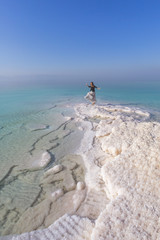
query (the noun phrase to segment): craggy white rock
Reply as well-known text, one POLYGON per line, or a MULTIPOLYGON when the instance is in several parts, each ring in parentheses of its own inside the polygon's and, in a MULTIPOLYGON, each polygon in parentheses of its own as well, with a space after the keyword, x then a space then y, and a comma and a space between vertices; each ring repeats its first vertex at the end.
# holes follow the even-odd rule
POLYGON ((85 181, 87 185, 88 191, 87 197, 78 211, 79 214, 94 218, 96 218, 96 223, 91 235, 90 239, 95 240, 99 239, 104 240, 111 239, 109 240, 121 239, 126 240, 130 239, 135 240, 139 239, 154 240, 160 239, 160 223, 159 219, 160 213, 160 192, 159 188, 160 168, 160 123, 143 121, 149 117, 149 113, 130 108, 126 109, 115 107, 93 106, 82 105, 77 106, 78 116, 85 127, 85 134, 80 149, 87 171, 85 181), (93 134, 92 124, 85 120, 90 118, 96 119, 103 119, 94 127, 95 131, 93 134), (105 195, 100 196, 100 191, 105 191, 108 203, 98 210, 98 199, 102 204, 105 200, 105 195), (104 155, 102 167, 100 161, 104 155), (92 204, 92 211, 89 209, 92 204), (109 123, 109 119, 113 121, 109 123), (83 123, 84 116, 86 117, 83 123), (92 189, 92 194, 89 195, 92 189), (137 121, 137 114, 139 120, 137 121))

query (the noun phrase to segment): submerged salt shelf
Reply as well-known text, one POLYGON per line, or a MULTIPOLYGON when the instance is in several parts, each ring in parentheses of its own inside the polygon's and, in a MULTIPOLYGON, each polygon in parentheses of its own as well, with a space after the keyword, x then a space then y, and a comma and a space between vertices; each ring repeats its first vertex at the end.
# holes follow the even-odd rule
MULTIPOLYGON (((12 121, 1 129, 0 154, 1 158, 0 179, 0 235, 16 234, 36 229, 42 226, 41 220, 37 223, 28 225, 28 228, 24 226, 26 218, 35 220, 34 215, 35 206, 43 206, 43 201, 49 198, 54 198, 54 192, 62 188, 64 192, 76 188, 76 182, 83 180, 83 169, 78 162, 80 157, 76 155, 71 154, 76 149, 83 134, 77 127, 74 118, 74 113, 71 108, 67 108, 66 103, 62 102, 61 103, 45 108, 38 112, 23 118, 17 118, 14 122, 12 118, 12 121), (55 175, 55 177, 47 176, 44 174, 49 170, 61 162, 63 165, 63 172, 55 175), (76 177, 74 181, 72 174, 76 177), (10 136, 7 132, 11 132, 10 136), (30 210, 33 214, 30 215, 30 210), (72 163, 74 159, 74 164, 72 163)), ((61 217, 65 212, 57 214, 57 217, 61 217)), ((48 227, 50 223, 48 219, 49 224, 43 224, 43 227, 48 227)), ((51 224, 52 223, 53 217, 50 217, 51 224)), ((52 205, 50 200, 50 202, 48 206, 52 205)), ((56 220, 55 215, 53 220, 56 220)))
MULTIPOLYGON (((160 239, 160 192, 159 188, 160 166, 160 123, 149 121, 150 115, 148 112, 133 108, 109 105, 105 106, 95 106, 83 104, 75 105, 76 116, 75 121, 80 132, 85 133, 79 147, 74 154, 68 158, 68 163, 64 164, 67 160, 63 158, 59 165, 53 168, 49 167, 43 176, 42 180, 42 184, 50 184, 48 194, 44 200, 27 209, 20 220, 14 227, 18 229, 22 227, 24 234, 4 237, 2 238, 15 240, 22 239, 57 239, 77 240, 81 239, 92 240, 118 239, 133 240, 142 239, 155 240, 160 239), (55 180, 59 181, 63 178, 66 184, 68 173, 71 173, 70 178, 70 187, 66 192, 59 188, 50 195, 51 191, 51 185, 55 180), (83 159, 86 171, 85 178, 85 185, 80 177, 75 181, 74 176, 80 176, 81 174, 73 172, 78 164, 79 167, 81 159, 83 159), (59 209, 60 214, 55 214, 54 209, 59 209), (29 224, 31 229, 26 231, 29 224), (36 230, 38 224, 41 229, 36 230), (64 168, 67 172, 63 174, 64 168)), ((66 188, 69 186, 67 182, 66 188)))

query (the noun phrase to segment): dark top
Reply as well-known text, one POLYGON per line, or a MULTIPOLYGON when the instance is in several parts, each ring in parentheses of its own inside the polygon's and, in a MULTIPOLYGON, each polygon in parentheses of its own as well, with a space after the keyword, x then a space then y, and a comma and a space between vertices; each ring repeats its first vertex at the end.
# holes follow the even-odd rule
POLYGON ((90 91, 95 92, 95 88, 98 88, 94 85, 93 87, 89 86, 88 86, 90 89, 90 91))

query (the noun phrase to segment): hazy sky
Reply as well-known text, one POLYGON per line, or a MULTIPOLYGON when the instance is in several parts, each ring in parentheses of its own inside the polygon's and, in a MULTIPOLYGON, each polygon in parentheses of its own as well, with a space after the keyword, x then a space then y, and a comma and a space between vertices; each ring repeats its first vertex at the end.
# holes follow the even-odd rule
POLYGON ((115 74, 127 73, 127 71, 148 73, 157 72, 160 67, 160 0, 59 0, 0 0, 0 76, 33 75, 52 75, 72 76, 76 75, 85 76, 115 74))

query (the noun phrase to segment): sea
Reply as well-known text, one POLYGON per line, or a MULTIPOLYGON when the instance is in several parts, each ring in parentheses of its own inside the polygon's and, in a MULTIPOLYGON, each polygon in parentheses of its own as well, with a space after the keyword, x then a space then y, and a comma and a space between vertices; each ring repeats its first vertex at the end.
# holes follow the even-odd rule
MULTIPOLYGON (((73 84, 43 84, 37 85, 33 84, 22 86, 17 86, 5 88, 1 88, 0 93, 0 222, 0 236, 15 234, 12 230, 14 225, 24 212, 28 208, 35 205, 44 199, 44 195, 40 188, 40 184, 41 178, 45 171, 58 163, 60 159, 69 154, 73 154, 79 146, 84 132, 79 130, 79 127, 75 119, 74 105, 81 103, 87 103, 84 97, 87 93, 88 89, 84 82, 81 83, 73 84), (44 168, 34 169, 30 166, 31 162, 41 157, 44 152, 48 152, 51 157, 50 163, 44 168)), ((144 110, 150 113, 150 117, 149 121, 160 121, 160 82, 156 81, 146 81, 136 82, 94 83, 102 89, 96 91, 97 105, 117 105, 144 110)))

